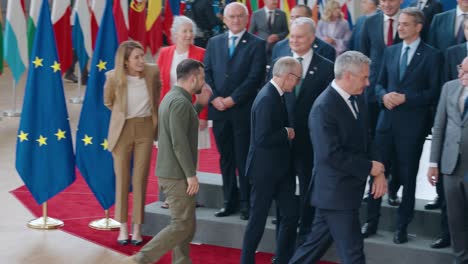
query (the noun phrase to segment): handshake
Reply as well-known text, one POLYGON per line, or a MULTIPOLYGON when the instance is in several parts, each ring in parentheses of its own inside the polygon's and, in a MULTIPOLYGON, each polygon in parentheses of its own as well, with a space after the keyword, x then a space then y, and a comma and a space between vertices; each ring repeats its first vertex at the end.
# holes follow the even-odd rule
POLYGON ((372 166, 370 174, 375 177, 374 178, 371 193, 372 194, 373 194, 374 199, 377 199, 383 196, 387 191, 387 182, 385 176, 385 168, 383 164, 377 161, 372 161, 372 166))

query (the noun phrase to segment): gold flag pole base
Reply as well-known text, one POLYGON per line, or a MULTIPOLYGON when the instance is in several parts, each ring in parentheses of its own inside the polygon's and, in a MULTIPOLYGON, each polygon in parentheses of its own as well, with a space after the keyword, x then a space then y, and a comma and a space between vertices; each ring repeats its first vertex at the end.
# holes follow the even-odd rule
POLYGON ((43 202, 43 216, 28 222, 27 226, 34 229, 48 230, 52 229, 56 229, 60 227, 65 226, 64 225, 63 221, 53 218, 47 216, 47 202, 43 202))
POLYGON ((108 210, 105 210, 105 218, 100 219, 90 222, 88 226, 94 229, 100 230, 104 230, 108 231, 113 230, 118 230, 120 227, 120 223, 115 220, 111 218, 109 218, 109 214, 108 210))

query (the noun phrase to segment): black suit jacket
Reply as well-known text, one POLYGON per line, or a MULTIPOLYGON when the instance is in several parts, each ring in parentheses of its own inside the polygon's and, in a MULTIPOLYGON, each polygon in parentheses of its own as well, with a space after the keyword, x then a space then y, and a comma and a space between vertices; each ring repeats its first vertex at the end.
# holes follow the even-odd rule
POLYGON ((435 15, 432 21, 428 38, 428 44, 438 49, 443 52, 448 48, 456 44, 455 30, 456 14, 456 10, 454 9, 435 15))
POLYGON ((382 111, 380 113, 377 124, 377 131, 391 131, 405 140, 419 139, 427 135, 432 124, 432 118, 431 109, 437 102, 440 91, 440 73, 441 55, 439 51, 421 41, 410 63, 407 67, 405 74, 400 82, 399 67, 402 47, 402 43, 390 47, 385 50, 383 59, 382 68, 376 88, 378 100, 381 104, 382 111), (406 102, 392 110, 386 109, 383 105, 383 95, 393 91, 406 94, 406 102))
POLYGON ((453 80, 458 78, 458 74, 457 65, 461 64, 464 58, 467 57, 467 43, 465 42, 448 48, 445 54, 444 65, 444 70, 443 83, 447 82, 448 81, 453 80))
MULTIPOLYGON (((442 4, 439 1, 435 0, 428 0, 422 10, 424 14, 424 25, 421 34, 421 38, 425 41, 427 41, 430 27, 434 16, 437 14, 441 13, 443 10, 442 4)), ((414 1, 409 5, 412 7, 418 7, 418 0, 414 1)))
POLYGON ((296 98, 295 91, 285 94, 285 101, 291 126, 295 128, 295 138, 293 142, 293 151, 296 157, 300 157, 305 160, 309 160, 312 166, 313 152, 309 135, 308 122, 308 118, 313 105, 316 99, 326 88, 334 78, 334 66, 332 62, 324 58, 318 54, 314 53, 312 60, 307 70, 307 73, 301 84, 300 94, 296 98))
POLYGON ((313 178, 314 182, 311 201, 314 206, 324 209, 339 210, 347 210, 356 209, 360 207, 367 177, 371 170, 372 163, 367 157, 367 111, 362 96, 358 96, 358 106, 360 114, 360 119, 356 119, 345 101, 335 89, 329 86, 316 100, 309 117, 310 136, 314 147, 314 164, 313 178))
POLYGON ((231 120, 240 119, 244 120, 250 116, 251 106, 259 88, 261 87, 265 74, 266 57, 265 52, 265 41, 247 32, 245 32, 239 42, 232 57, 229 57, 228 48, 228 33, 221 34, 211 38, 208 43, 204 58, 205 70, 205 80, 211 87, 213 91, 212 100, 218 96, 225 97, 231 96, 235 102, 235 106, 225 111, 219 111, 209 104, 209 118, 213 120, 231 120))
MULTIPOLYGON (((312 49, 313 49, 315 53, 317 53, 331 61, 335 61, 336 56, 336 52, 334 48, 330 45, 327 43, 316 37, 314 42, 312 44, 312 49)), ((291 56, 288 54, 291 54, 291 50, 289 44, 289 38, 284 39, 284 40, 277 42, 273 48, 272 55, 272 60, 270 61, 274 62, 277 59, 284 56, 291 56)))
POLYGON ((286 108, 282 99, 279 93, 271 82, 268 82, 259 92, 253 104, 251 114, 251 131, 249 151, 247 158, 246 169, 246 175, 252 181, 266 181, 277 180, 288 175, 289 170, 290 150, 287 131, 285 128, 288 124, 286 108))

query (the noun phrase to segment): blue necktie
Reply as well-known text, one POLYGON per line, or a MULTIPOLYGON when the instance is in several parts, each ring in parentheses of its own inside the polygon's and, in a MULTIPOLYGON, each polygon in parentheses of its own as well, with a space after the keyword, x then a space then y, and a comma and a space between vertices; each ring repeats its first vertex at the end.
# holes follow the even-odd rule
POLYGON ((407 46, 401 58, 400 62, 399 73, 399 77, 400 81, 402 80, 406 71, 408 59, 408 53, 410 48, 411 47, 407 46))
MULTIPOLYGON (((297 98, 299 95, 302 84, 303 79, 301 77, 301 79, 297 85, 296 84, 295 89, 294 91, 297 98)), ((302 66, 303 66, 302 63, 303 59, 304 58, 300 57, 295 58, 298 60, 301 65, 302 66)))
POLYGON ((355 96, 350 96, 348 100, 352 103, 351 104, 353 110, 356 115, 356 119, 359 119, 360 118, 358 109, 357 108, 357 97, 355 96))
POLYGON ((237 38, 239 37, 236 36, 232 36, 230 37, 231 41, 231 42, 229 46, 229 57, 231 58, 233 55, 236 47, 235 43, 237 38))
POLYGON ((462 117, 463 120, 466 115, 467 115, 468 111, 468 96, 466 96, 465 99, 464 105, 464 109, 462 117))

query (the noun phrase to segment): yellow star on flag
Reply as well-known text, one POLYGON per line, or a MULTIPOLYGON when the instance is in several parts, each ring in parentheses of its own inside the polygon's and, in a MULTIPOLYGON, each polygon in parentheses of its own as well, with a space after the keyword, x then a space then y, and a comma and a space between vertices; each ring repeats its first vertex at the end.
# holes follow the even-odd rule
POLYGON ((107 62, 100 60, 99 59, 99 64, 95 65, 99 68, 99 72, 100 71, 108 69, 106 67, 107 62))
POLYGON ((35 60, 32 62, 35 66, 35 68, 37 68, 44 65, 42 63, 43 61, 44 60, 36 56, 35 60))
POLYGON ((92 142, 93 137, 89 137, 89 136, 85 134, 85 137, 82 139, 81 139, 84 143, 86 147, 88 145, 93 143, 92 142))
POLYGON ((58 129, 58 132, 53 135, 56 135, 57 136, 57 140, 60 141, 61 139, 65 139, 66 138, 65 135, 66 131, 62 131, 61 129, 58 129))
POLYGON ((107 150, 108 148, 108 143, 107 139, 104 139, 103 143, 99 144, 103 147, 103 150, 107 150))
POLYGON ((42 136, 43 135, 40 135, 39 139, 35 140, 39 143, 39 146, 46 145, 47 145, 47 141, 46 143, 47 138, 42 136))
POLYGON ((59 63, 56 61, 53 62, 55 63, 51 66, 49 67, 53 68, 54 72, 54 73, 58 71, 60 71, 60 63, 59 63))
POLYGON ((27 142, 28 140, 28 133, 24 133, 23 131, 20 131, 20 135, 19 133, 18 137, 20 140, 20 142, 22 142, 26 140, 27 142))

